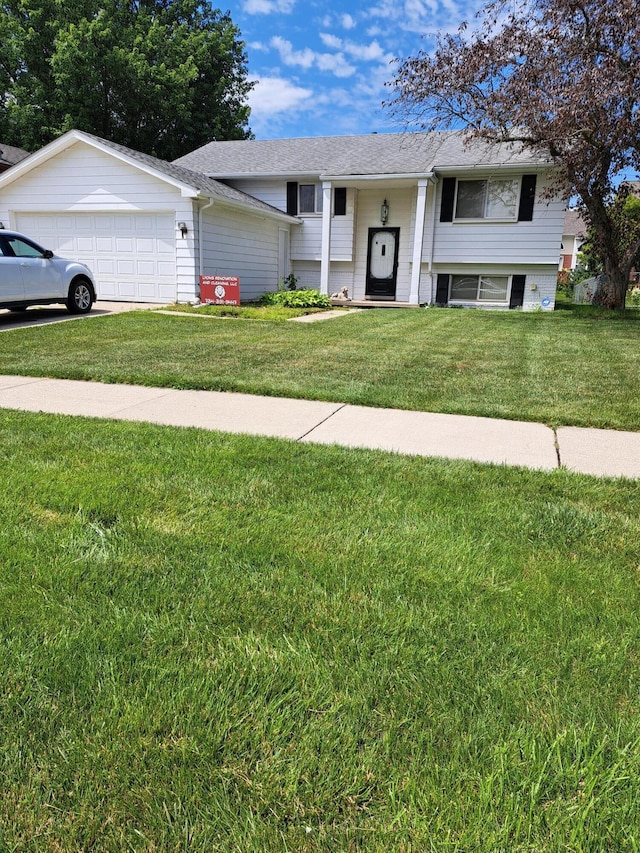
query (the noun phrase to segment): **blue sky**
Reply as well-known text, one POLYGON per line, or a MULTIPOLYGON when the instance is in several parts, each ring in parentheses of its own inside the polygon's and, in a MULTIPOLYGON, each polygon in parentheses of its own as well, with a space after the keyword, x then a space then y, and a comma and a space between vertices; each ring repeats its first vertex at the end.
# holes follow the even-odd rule
POLYGON ((384 84, 393 77, 393 59, 406 57, 433 45, 433 34, 440 30, 455 31, 463 20, 471 21, 482 2, 478 0, 334 0, 233 0, 227 7, 247 46, 249 77, 257 82, 249 100, 252 108, 250 125, 257 139, 387 132, 401 129, 381 103, 390 95, 384 84))

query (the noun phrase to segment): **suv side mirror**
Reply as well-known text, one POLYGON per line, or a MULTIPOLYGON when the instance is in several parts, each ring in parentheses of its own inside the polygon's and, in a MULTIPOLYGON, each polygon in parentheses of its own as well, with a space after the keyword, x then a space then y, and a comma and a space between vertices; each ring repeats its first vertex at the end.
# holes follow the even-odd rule
POLYGON ((43 254, 43 256, 45 259, 49 259, 53 257, 53 251, 48 249, 46 249, 43 254))

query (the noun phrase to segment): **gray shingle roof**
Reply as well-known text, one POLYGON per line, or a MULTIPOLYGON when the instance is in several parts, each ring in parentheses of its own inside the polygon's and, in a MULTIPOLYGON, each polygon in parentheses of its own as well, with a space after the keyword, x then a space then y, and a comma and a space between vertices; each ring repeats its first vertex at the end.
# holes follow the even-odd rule
POLYGON ((463 136, 458 132, 439 132, 435 133, 400 133, 270 140, 247 140, 210 143, 176 160, 175 164, 194 169, 216 177, 235 177, 243 175, 377 175, 424 174, 435 170, 459 166, 518 164, 541 164, 547 162, 541 156, 504 144, 496 145, 476 141, 465 146, 463 136))
POLYGON ((29 152, 20 148, 4 144, 0 142, 0 163, 5 164, 14 165, 29 156, 29 152))
POLYGON ((142 164, 178 182, 195 189, 198 193, 208 197, 224 200, 250 208, 258 212, 283 215, 281 211, 251 196, 212 178, 207 175, 175 163, 170 163, 134 150, 83 131, 79 134, 93 140, 142 164))
POLYGON ((587 234, 588 227, 580 212, 574 208, 568 208, 565 212, 565 217, 564 221, 563 234, 581 237, 583 237, 587 234))

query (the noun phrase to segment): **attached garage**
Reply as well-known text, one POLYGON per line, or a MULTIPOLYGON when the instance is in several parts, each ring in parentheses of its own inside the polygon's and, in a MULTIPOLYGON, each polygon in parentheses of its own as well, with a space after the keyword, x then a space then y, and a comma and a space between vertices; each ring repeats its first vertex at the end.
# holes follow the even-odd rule
POLYGON ((0 223, 24 233, 61 256, 88 264, 97 282, 98 299, 158 303, 195 301, 199 294, 199 276, 205 274, 235 275, 246 282, 245 299, 275 288, 287 262, 279 250, 281 231, 300 221, 259 200, 197 172, 169 163, 74 129, 0 175, 0 223), (235 251, 229 256, 229 233, 235 251))
POLYGON ((16 211, 15 215, 16 229, 34 237, 48 248, 65 257, 80 259, 90 267, 97 280, 100 299, 167 303, 176 299, 176 238, 173 214, 161 213, 59 213, 45 214, 16 211))

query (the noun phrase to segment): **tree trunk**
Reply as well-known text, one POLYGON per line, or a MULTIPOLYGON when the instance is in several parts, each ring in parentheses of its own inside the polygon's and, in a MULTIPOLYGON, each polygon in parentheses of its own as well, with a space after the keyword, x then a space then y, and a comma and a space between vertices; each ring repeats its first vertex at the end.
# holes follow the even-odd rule
POLYGON ((602 277, 602 282, 599 286, 593 300, 593 304, 599 305, 606 308, 623 311, 625 309, 626 295, 629 283, 629 269, 609 268, 602 277))

